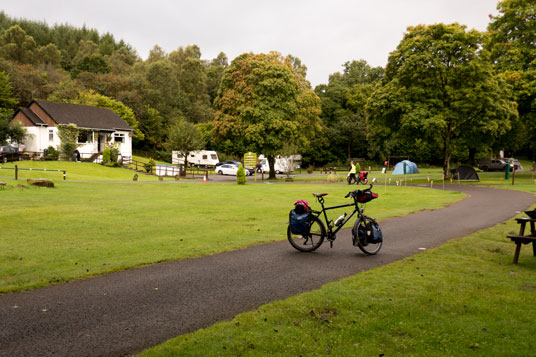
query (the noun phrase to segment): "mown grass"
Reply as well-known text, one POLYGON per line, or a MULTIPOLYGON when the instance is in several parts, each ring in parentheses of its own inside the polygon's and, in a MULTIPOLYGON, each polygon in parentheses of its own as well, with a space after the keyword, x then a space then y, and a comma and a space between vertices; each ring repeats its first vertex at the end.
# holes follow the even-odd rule
MULTIPOLYGON (((4 209, 0 222, 0 292, 17 291, 161 261, 206 255, 261 243, 286 239, 286 225, 289 210, 297 199, 307 199, 315 206, 311 193, 316 191, 329 192, 326 203, 334 205, 348 202, 343 198, 349 189, 343 185, 260 185, 165 183, 124 183, 111 181, 104 183, 56 181, 56 188, 16 187, 16 180, 7 180, 8 187, 0 191, 0 197, 4 209)), ((385 194, 380 191, 380 198, 369 204, 369 214, 379 219, 407 214, 418 210, 438 208, 461 199, 463 194, 416 188, 394 188, 385 194)), ((342 212, 330 211, 334 217, 342 212)))
POLYGON ((142 356, 295 356, 314 355, 357 356, 422 355, 443 356, 533 356, 536 345, 534 338, 536 331, 534 302, 536 298, 536 258, 532 257, 532 248, 524 246, 518 265, 512 265, 514 245, 504 237, 519 230, 513 219, 460 239, 454 239, 441 247, 324 286, 318 290, 264 305, 255 311, 240 314, 231 321, 222 322, 196 332, 178 337, 144 352, 142 356))
MULTIPOLYGON (((28 169, 39 169, 38 171, 20 170, 18 171, 19 180, 24 180, 28 178, 45 178, 57 181, 63 180, 63 173, 52 171, 39 171, 43 169, 50 170, 66 170, 66 181, 132 181, 135 171, 130 170, 117 167, 109 167, 98 164, 82 162, 58 161, 20 161, 18 162, 9 162, 5 164, 0 164, 0 167, 9 168, 9 170, 4 169, 0 169, 0 176, 3 181, 9 178, 14 178, 14 170, 10 170, 17 164, 19 168, 28 169)), ((158 181, 158 177, 151 175, 146 175, 142 173, 138 173, 138 181, 158 181)))

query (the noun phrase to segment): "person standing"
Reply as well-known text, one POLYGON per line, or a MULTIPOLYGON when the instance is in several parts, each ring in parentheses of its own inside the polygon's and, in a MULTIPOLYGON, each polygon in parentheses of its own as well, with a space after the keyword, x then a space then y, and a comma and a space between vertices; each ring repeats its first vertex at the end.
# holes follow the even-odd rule
POLYGON ((356 177, 357 169, 354 161, 352 159, 351 161, 351 165, 347 178, 348 184, 352 184, 352 180, 356 181, 354 182, 356 183, 358 182, 356 177))

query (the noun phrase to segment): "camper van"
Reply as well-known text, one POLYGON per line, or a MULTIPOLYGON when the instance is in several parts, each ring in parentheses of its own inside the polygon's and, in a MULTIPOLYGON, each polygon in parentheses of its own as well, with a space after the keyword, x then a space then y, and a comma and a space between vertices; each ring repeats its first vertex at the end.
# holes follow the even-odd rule
MULTIPOLYGON (((214 151, 203 150, 197 151, 190 152, 187 160, 189 166, 206 167, 212 167, 219 163, 218 154, 214 151)), ((184 157, 180 152, 176 151, 172 151, 172 164, 177 165, 184 165, 184 157)))
MULTIPOLYGON (((296 169, 300 168, 301 160, 301 155, 291 155, 293 156, 285 157, 277 156, 275 160, 274 167, 276 173, 285 173, 288 171, 293 171, 296 169)), ((257 166, 257 172, 265 171, 263 172, 269 172, 270 170, 267 158, 264 157, 264 155, 260 155, 259 158, 260 162, 257 166)))

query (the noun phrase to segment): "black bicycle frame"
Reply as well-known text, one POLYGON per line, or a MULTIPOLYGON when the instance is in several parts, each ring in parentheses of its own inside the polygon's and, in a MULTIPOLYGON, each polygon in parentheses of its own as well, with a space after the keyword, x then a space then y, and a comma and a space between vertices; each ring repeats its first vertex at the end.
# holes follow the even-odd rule
POLYGON ((312 210, 312 211, 316 216, 314 217, 319 217, 323 212, 324 216, 324 219, 326 223, 327 234, 329 240, 334 240, 337 233, 357 212, 358 217, 362 214, 362 210, 359 206, 357 201, 354 198, 354 202, 352 203, 342 205, 327 207, 324 206, 324 201, 323 197, 318 197, 318 202, 322 205, 322 210, 318 211, 312 210), (341 224, 340 224, 333 230, 328 219, 326 211, 340 208, 349 207, 353 206, 354 208, 353 212, 345 218, 341 224))

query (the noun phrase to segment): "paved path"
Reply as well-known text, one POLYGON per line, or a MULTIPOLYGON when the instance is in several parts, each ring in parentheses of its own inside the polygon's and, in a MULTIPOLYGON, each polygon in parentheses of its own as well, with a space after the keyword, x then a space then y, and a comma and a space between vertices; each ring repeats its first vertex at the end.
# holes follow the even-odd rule
MULTIPOLYGON (((319 288, 323 284, 418 253, 420 248, 432 248, 440 245, 449 239, 463 236, 508 219, 536 202, 536 196, 520 192, 470 186, 461 189, 471 197, 442 209, 420 212, 406 217, 390 219, 381 223, 386 243, 378 256, 365 256, 350 244, 350 230, 342 230, 332 250, 326 243, 315 253, 299 253, 286 242, 273 243, 200 258, 164 263, 21 293, 0 295, 0 356, 77 356, 124 355, 135 353, 175 336, 193 331, 255 308, 262 304, 319 288)), ((373 215, 374 205, 370 204, 367 211, 373 215)))

